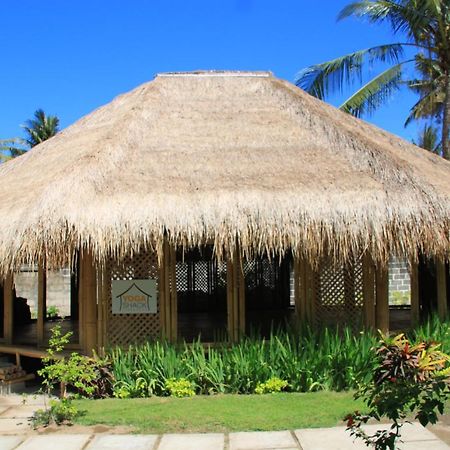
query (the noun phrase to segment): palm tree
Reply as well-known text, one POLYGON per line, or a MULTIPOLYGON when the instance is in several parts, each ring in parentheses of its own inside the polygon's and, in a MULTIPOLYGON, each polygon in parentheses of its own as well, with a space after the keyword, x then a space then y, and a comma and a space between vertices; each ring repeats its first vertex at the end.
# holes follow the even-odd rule
POLYGON ((377 74, 341 104, 340 109, 359 117, 365 114, 370 114, 387 101, 395 91, 406 85, 419 95, 419 99, 411 109, 405 125, 411 121, 423 118, 432 119, 441 126, 443 156, 450 160, 450 0, 364 0, 352 3, 345 7, 338 16, 339 20, 353 16, 377 24, 388 23, 395 34, 399 34, 405 37, 404 42, 391 43, 362 50, 304 69, 297 75, 296 84, 318 98, 324 99, 333 91, 342 91, 345 86, 350 86, 356 81, 362 84, 364 69, 378 62, 388 64, 388 68, 377 74), (413 64, 418 75, 417 79, 407 79, 405 68, 413 64), (406 57, 408 50, 413 50, 411 57, 406 57))
POLYGON ((35 146, 52 137, 59 131, 59 118, 56 116, 47 116, 42 109, 37 109, 34 114, 34 118, 27 121, 22 127, 27 135, 25 139, 30 148, 35 146))
POLYGON ((56 116, 47 116, 42 109, 37 109, 34 114, 34 118, 26 121, 26 123, 21 127, 25 130, 26 138, 13 138, 0 140, 0 162, 3 162, 21 155, 31 148, 55 135, 59 130, 59 118, 56 116))
POLYGON ((418 146, 437 154, 441 154, 441 143, 439 139, 439 134, 437 129, 431 124, 426 124, 421 130, 418 137, 417 141, 413 139, 413 143, 418 146))
POLYGON ((28 150, 28 146, 27 142, 23 139, 19 138, 13 138, 9 139, 0 139, 0 163, 19 156, 24 153, 28 150))

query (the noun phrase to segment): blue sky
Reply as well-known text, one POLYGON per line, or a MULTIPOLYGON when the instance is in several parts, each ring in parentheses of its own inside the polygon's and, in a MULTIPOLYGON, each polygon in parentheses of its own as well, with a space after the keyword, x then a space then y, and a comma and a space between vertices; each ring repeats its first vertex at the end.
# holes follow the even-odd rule
MULTIPOLYGON (((389 29, 365 24, 353 19, 335 22, 338 13, 350 0, 325 0, 321 2, 301 0, 184 0, 89 0, 64 1, 60 0, 0 0, 0 45, 2 56, 2 68, 0 78, 0 139, 21 135, 20 125, 38 108, 59 116, 63 128, 119 94, 153 78, 157 72, 209 69, 270 70, 277 76, 292 81, 299 69, 358 49, 394 41, 389 29)), ((408 92, 403 92, 375 115, 366 119, 394 133, 410 139, 416 135, 415 127, 403 129, 403 122, 415 98, 408 92)), ((331 100, 338 104, 339 97, 331 100)))

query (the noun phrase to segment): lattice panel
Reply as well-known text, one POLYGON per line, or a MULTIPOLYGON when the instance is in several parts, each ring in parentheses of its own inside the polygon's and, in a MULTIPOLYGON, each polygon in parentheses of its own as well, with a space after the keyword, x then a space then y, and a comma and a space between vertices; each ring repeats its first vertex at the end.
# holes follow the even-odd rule
POLYGON ((274 289, 277 285, 279 272, 279 263, 276 261, 265 259, 260 260, 250 260, 244 261, 243 268, 244 274, 246 281, 246 288, 251 289, 261 286, 274 289))
POLYGON ((362 322, 363 302, 363 270, 361 260, 355 260, 345 265, 333 266, 330 261, 325 261, 321 264, 320 269, 315 276, 315 311, 314 316, 315 320, 318 325, 346 325, 355 328, 359 328, 362 322))
POLYGON ((108 344, 111 346, 124 346, 136 343, 140 343, 160 337, 159 279, 158 262, 156 254, 148 251, 144 252, 128 257, 119 265, 114 261, 110 261, 106 276, 109 281, 108 286, 107 328, 108 344), (157 290, 158 294, 157 303, 158 310, 157 314, 112 314, 112 303, 111 280, 138 279, 145 279, 147 278, 157 279, 157 290))
POLYGON ((219 262, 215 259, 209 260, 190 260, 186 257, 184 261, 177 261, 176 266, 176 282, 177 294, 179 301, 179 306, 182 311, 187 310, 192 311, 202 309, 201 305, 203 301, 216 302, 218 307, 220 308, 219 304, 225 304, 226 298, 226 283, 227 271, 226 262, 219 262))

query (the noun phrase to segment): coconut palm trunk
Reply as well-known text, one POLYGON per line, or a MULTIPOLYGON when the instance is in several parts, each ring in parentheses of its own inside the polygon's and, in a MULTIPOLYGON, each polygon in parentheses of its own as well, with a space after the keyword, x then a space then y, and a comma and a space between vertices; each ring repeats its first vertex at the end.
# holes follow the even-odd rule
POLYGON ((445 95, 444 106, 442 132, 442 143, 443 155, 445 159, 450 160, 450 74, 447 74, 446 79, 446 90, 445 95))

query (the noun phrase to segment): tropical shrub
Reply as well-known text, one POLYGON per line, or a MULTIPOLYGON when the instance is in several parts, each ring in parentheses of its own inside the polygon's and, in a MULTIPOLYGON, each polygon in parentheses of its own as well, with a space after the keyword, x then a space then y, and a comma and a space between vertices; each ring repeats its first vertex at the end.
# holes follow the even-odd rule
POLYGON ((179 379, 172 379, 167 380, 165 386, 170 396, 181 398, 186 397, 191 397, 195 395, 195 391, 193 385, 193 383, 183 378, 179 379))
POLYGON ((413 344, 402 334, 393 338, 382 336, 376 352, 377 356, 377 363, 372 379, 367 383, 362 385, 355 395, 356 398, 362 398, 367 405, 369 412, 365 414, 356 412, 346 417, 348 429, 352 435, 363 440, 367 445, 379 450, 394 449, 401 435, 401 429, 408 415, 413 414, 418 421, 424 426, 437 421, 438 413, 443 414, 444 405, 450 393, 449 387, 447 382, 450 372, 448 365, 450 357, 440 350, 440 344, 428 342, 420 342, 413 344), (367 434, 361 427, 371 419, 388 419, 391 424, 389 430, 382 429, 371 435, 367 434))
POLYGON ((49 405, 50 406, 44 409, 39 409, 34 412, 30 419, 32 427, 36 429, 41 426, 45 427, 53 423, 57 425, 68 424, 72 424, 75 418, 79 416, 81 413, 68 398, 59 400, 51 400, 49 405))
POLYGON ((42 359, 44 366, 37 374, 42 377, 42 383, 47 394, 50 394, 53 389, 58 385, 60 386, 60 394, 62 398, 66 397, 66 390, 68 386, 73 388, 78 395, 83 396, 98 398, 109 396, 112 390, 112 374, 109 367, 108 359, 92 358, 73 352, 69 357, 63 356, 63 352, 72 334, 71 332, 62 335, 60 324, 51 329, 51 336, 46 356, 42 359))
POLYGON ((261 394, 276 393, 280 392, 284 390, 288 387, 288 383, 287 382, 276 377, 273 377, 263 383, 258 383, 257 387, 255 389, 255 393, 257 394, 261 394))

